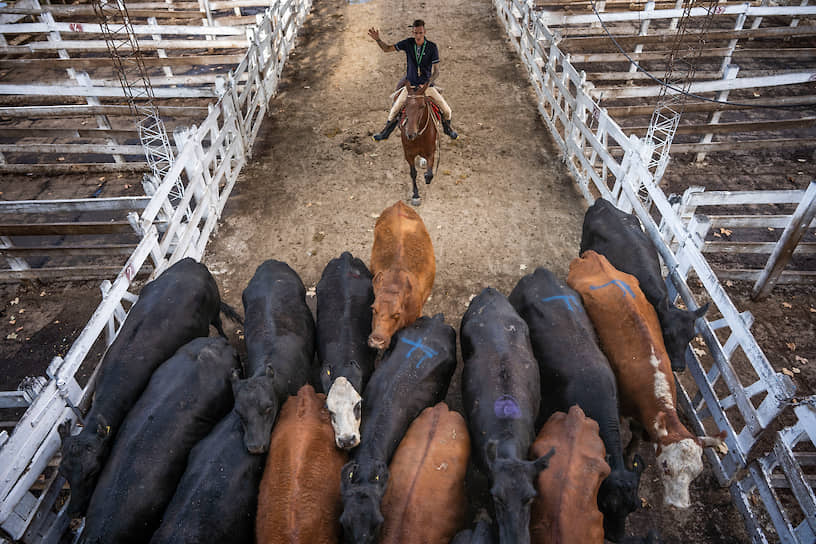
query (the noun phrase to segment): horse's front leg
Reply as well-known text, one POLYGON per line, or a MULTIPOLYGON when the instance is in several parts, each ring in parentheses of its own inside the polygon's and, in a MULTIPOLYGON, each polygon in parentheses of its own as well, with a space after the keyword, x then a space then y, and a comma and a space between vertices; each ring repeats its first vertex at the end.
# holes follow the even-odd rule
POLYGON ((435 155, 435 152, 432 152, 427 160, 426 158, 427 163, 427 167, 426 171, 424 175, 425 181, 426 184, 430 184, 434 176, 433 171, 435 155))
POLYGON ((412 162, 410 164, 410 173, 412 181, 412 189, 413 191, 411 204, 415 206, 420 206, 421 202, 416 181, 417 175, 417 170, 412 162))

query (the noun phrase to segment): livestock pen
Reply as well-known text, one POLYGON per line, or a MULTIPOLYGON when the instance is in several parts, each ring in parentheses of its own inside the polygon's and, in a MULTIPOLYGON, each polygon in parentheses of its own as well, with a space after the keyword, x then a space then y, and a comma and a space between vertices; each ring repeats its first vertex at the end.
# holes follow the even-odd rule
MULTIPOLYGON (((700 331, 706 343, 688 362, 693 381, 683 376, 684 410, 697 431, 727 430, 729 453, 721 457, 711 453, 708 460, 721 484, 727 485, 754 541, 809 542, 814 528, 813 496, 806 471, 812 446, 812 408, 807 399, 796 398, 789 378, 773 370, 745 324, 751 318, 736 311, 685 224, 674 211, 644 162, 646 142, 633 137, 587 92, 588 82, 563 54, 532 4, 496 1, 495 8, 533 81, 538 107, 579 188, 589 203, 600 194, 637 213, 660 251, 669 272, 668 287, 690 307, 710 297, 719 314, 700 331), (692 270, 703 286, 690 290, 687 276, 692 270), (782 411, 796 416, 776 432, 782 411), (637 194, 648 193, 651 209, 646 208, 637 194)), ((68 353, 49 367, 47 383, 40 394, 28 393, 35 400, 0 451, 3 527, 13 535, 34 541, 59 532, 67 520, 51 507, 62 487, 48 466, 58 443, 54 423, 75 417, 71 407, 89 399, 93 382, 81 390, 72 375, 81 363, 94 357, 87 350, 95 341, 109 342, 133 298, 129 288, 136 272, 150 273, 183 256, 202 257, 207 240, 244 161, 244 155, 220 150, 238 148, 238 143, 217 147, 222 129, 235 141, 247 130, 229 106, 244 99, 232 89, 219 100, 225 109, 209 124, 203 123, 177 151, 175 166, 134 218, 140 240, 88 325, 68 353), (167 199, 178 178, 210 189, 184 191, 187 200, 180 205, 167 199), (183 205, 190 202, 193 219, 189 221, 183 205), (42 473, 49 485, 42 485, 42 473)), ((329 140, 342 134, 332 145, 352 154, 351 166, 339 184, 373 164, 380 151, 361 141, 355 123, 380 124, 377 105, 362 116, 326 121, 319 116, 305 117, 319 129, 297 135, 292 145, 304 147, 316 134, 329 140)), ((206 258, 216 275, 228 266, 229 254, 256 251, 260 240, 237 241, 235 231, 241 222, 259 222, 257 215, 243 220, 233 213, 206 258)), ((309 195, 287 195, 288 186, 269 193, 269 198, 285 200, 280 221, 302 221, 305 211, 326 206, 314 188, 309 195)), ((451 187, 464 187, 479 174, 465 169, 446 175, 444 164, 432 197, 448 196, 451 187)), ((328 228, 319 223, 308 228, 307 244, 297 247, 298 262, 309 262, 323 237, 334 240, 328 228)), ((473 134, 498 124, 482 112, 466 112, 463 103, 456 112, 473 134)), ((366 223, 357 220, 347 225, 355 252, 365 249, 366 223)), ((438 213, 429 201, 420 212, 433 220, 429 230, 441 238, 450 227, 437 221, 438 213)), ((494 274, 483 281, 507 284, 508 267, 495 265, 494 274)), ((440 261, 458 260, 467 268, 467 260, 439 243, 440 261)), ((237 186, 226 211, 254 194, 237 186)), ((317 87, 318 82, 301 73, 291 81, 301 88, 317 87)), ((552 215, 568 224, 573 242, 580 217, 552 215)), ((440 282, 441 291, 432 296, 431 308, 450 296, 447 283, 440 282)), ((534 255, 521 253, 515 269, 537 264, 534 255)), ((222 285, 231 285, 224 297, 233 300, 239 294, 224 271, 222 285)), ((444 153, 470 153, 462 143, 445 146, 444 153)), ((351 184, 343 197, 355 203, 361 193, 351 184)), ((324 19, 344 28, 339 12, 326 13, 324 19)), ((403 171, 385 168, 386 180, 408 175, 403 171)), ((250 169, 274 170, 276 160, 268 160, 250 169)), ((487 207, 503 195, 478 195, 487 207)), ((320 53, 344 60, 324 42, 320 53)), ((300 175, 306 177, 316 170, 313 163, 305 165, 300 175)), ((565 188, 545 180, 554 193, 565 188)), ((563 272, 566 262, 549 264, 563 272)), ((486 236, 484 252, 494 250, 486 236)), ((262 128, 256 129, 262 139, 270 137, 262 128)), ((461 210, 465 219, 477 208, 461 210)), ((368 214, 368 202, 356 205, 368 214)), ((393 189, 395 183, 386 181, 384 190, 393 189)), ((273 118, 274 128, 287 125, 273 118)), ((360 44, 340 44, 352 50, 360 44)), ((462 305, 459 297, 448 306, 462 305)))

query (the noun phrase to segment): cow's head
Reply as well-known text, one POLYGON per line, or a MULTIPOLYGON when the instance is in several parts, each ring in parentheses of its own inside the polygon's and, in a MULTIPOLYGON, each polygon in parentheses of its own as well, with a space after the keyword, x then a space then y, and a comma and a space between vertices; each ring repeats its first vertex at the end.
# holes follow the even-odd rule
POLYGON ((356 447, 360 441, 361 403, 362 399, 360 395, 346 378, 342 376, 336 379, 332 385, 326 398, 326 407, 330 413, 332 426, 334 430, 336 444, 338 448, 347 450, 356 447))
POLYGON ((665 299, 657 307, 666 350, 671 362, 672 370, 679 371, 685 369, 685 353, 690 340, 696 335, 695 326, 695 321, 706 313, 709 307, 708 303, 693 311, 679 309, 665 299))
POLYGON ((232 386, 235 403, 235 411, 238 415, 244 432, 244 442, 249 453, 256 454, 264 453, 268 450, 271 432, 278 412, 278 400, 273 385, 274 370, 268 364, 265 374, 244 379, 240 379, 238 372, 234 370, 231 377, 232 386))
POLYGON ((62 441, 61 456, 59 471, 69 482, 71 492, 68 513, 72 516, 80 516, 86 511, 95 487, 98 476, 104 464, 104 458, 109 450, 111 443, 111 429, 100 415, 96 420, 96 424, 84 428, 78 435, 70 436, 70 422, 66 421, 57 428, 62 441))
MULTIPOLYGON (((601 484, 598 494, 598 507, 604 518, 604 535, 606 540, 617 542, 624 537, 625 529, 625 522, 628 515, 640 506, 638 491, 640 478, 645 465, 639 455, 635 455, 631 472, 622 463, 618 470, 613 470, 601 484)), ((609 455, 606 460, 611 466, 609 455)))
POLYGON ((550 457, 555 453, 554 448, 534 461, 524 461, 513 455, 503 456, 496 440, 489 440, 486 449, 486 454, 491 480, 490 492, 493 500, 497 525, 499 530, 500 542, 511 542, 519 544, 530 544, 529 526, 531 503, 538 494, 533 484, 539 472, 547 468, 550 457))
POLYGON ((349 544, 370 544, 377 541, 384 518, 381 512, 380 504, 386 488, 389 474, 387 466, 380 461, 364 467, 353 461, 349 461, 343 468, 341 472, 341 492, 343 504, 343 512, 340 518, 340 522, 343 527, 344 541, 349 544))
POLYGON ((664 490, 664 504, 683 509, 688 508, 690 504, 689 488, 691 483, 703 470, 702 453, 703 449, 695 438, 688 438, 675 442, 658 446, 657 457, 657 464, 660 471, 664 490))
POLYGON ((416 311, 411 311, 409 305, 414 287, 408 274, 404 271, 387 270, 376 274, 373 281, 375 300, 372 306, 372 331, 368 339, 368 345, 373 348, 381 350, 389 346, 394 333, 414 320, 416 311))

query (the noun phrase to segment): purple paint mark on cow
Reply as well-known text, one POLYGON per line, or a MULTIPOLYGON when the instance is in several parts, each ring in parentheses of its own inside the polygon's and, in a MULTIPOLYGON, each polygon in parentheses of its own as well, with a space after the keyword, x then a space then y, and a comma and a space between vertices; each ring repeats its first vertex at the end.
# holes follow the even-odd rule
POLYGON ((494 404, 494 412, 497 418, 502 419, 519 419, 521 416, 521 410, 516 400, 511 395, 503 395, 496 400, 494 404))

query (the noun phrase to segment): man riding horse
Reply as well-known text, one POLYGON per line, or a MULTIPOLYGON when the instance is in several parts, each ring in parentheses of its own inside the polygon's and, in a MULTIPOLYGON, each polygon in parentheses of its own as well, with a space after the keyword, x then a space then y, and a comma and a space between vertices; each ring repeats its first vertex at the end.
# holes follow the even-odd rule
POLYGON ((407 85, 418 87, 424 86, 426 95, 439 107, 442 113, 441 123, 445 134, 455 140, 459 135, 451 128, 451 109, 439 92, 432 86, 439 73, 439 57, 437 45, 429 40, 425 39, 425 22, 419 19, 412 24, 412 38, 407 38, 393 45, 387 44, 380 39, 378 29, 370 28, 368 32, 370 37, 375 40, 383 52, 405 51, 407 58, 407 65, 406 76, 402 79, 408 83, 403 86, 389 113, 387 123, 381 132, 372 136, 375 141, 387 139, 399 122, 399 114, 405 104, 408 92, 407 85))

